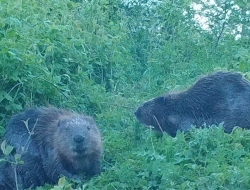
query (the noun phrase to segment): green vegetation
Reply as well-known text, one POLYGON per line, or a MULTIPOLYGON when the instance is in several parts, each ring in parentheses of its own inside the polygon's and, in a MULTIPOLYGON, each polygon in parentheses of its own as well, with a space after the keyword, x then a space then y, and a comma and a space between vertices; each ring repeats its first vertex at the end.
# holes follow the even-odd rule
POLYGON ((133 113, 137 106, 144 101, 168 91, 184 89, 192 84, 200 75, 219 69, 241 71, 250 79, 250 12, 250 6, 247 1, 239 0, 223 3, 218 1, 216 5, 203 4, 202 10, 194 10, 192 4, 197 1, 163 1, 158 5, 149 1, 139 1, 133 0, 128 3, 118 0, 71 0, 46 0, 42 1, 30 0, 0 0, 0 137, 4 132, 6 124, 12 115, 28 107, 52 105, 85 113, 94 117, 103 133, 104 151, 102 170, 102 175, 80 184, 62 178, 56 186, 39 187, 38 189, 109 189, 235 189, 250 189, 249 169, 250 157, 250 132, 238 129, 231 134, 225 134, 220 127, 202 130, 196 129, 187 134, 179 133, 175 139, 165 135, 161 136, 137 123, 133 113), (208 17, 207 30, 194 19, 197 14, 208 17))

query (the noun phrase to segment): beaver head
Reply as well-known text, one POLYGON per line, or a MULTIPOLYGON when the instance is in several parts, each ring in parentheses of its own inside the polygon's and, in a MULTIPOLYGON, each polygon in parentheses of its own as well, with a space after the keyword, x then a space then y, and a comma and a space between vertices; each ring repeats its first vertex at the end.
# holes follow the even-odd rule
POLYGON ((67 116, 69 117, 61 118, 58 122, 58 124, 54 140, 54 147, 57 149, 58 153, 69 158, 86 157, 96 151, 100 151, 101 147, 101 138, 100 133, 94 121, 91 117, 83 116, 75 116, 77 117, 67 116))
POLYGON ((175 96, 173 95, 163 95, 165 96, 160 96, 148 101, 144 103, 140 106, 137 109, 134 114, 139 121, 149 126, 153 126, 155 130, 162 132, 165 131, 170 135, 174 137, 176 135, 178 128, 179 123, 180 125, 181 119, 181 118, 178 113, 178 109, 174 102, 175 96))

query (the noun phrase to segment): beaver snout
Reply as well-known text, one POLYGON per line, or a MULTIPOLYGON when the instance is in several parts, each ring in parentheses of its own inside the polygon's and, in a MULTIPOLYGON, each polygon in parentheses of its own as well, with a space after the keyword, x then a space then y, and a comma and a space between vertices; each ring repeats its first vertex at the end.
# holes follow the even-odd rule
POLYGON ((134 113, 137 118, 141 118, 141 114, 142 116, 141 111, 140 106, 134 113))
POLYGON ((73 138, 74 142, 78 143, 82 143, 84 140, 85 139, 84 136, 80 135, 75 135, 73 138))

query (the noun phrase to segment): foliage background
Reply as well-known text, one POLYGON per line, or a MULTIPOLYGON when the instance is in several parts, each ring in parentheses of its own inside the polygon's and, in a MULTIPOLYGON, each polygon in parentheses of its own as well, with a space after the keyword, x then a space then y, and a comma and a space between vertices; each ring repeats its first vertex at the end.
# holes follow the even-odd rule
POLYGON ((68 189, 72 188, 87 189, 249 189, 250 136, 249 132, 238 129, 232 134, 224 134, 220 127, 203 130, 196 129, 185 135, 180 133, 175 139, 166 135, 160 136, 138 124, 133 114, 137 106, 144 101, 169 91, 182 90, 191 85, 200 75, 217 70, 233 70, 243 72, 249 79, 250 61, 250 40, 250 4, 247 0, 223 1, 215 1, 215 4, 210 4, 206 1, 158 1, 86 0, 45 0, 41 1, 31 0, 0 0, 0 133, 2 137, 7 122, 12 115, 28 107, 37 106, 54 106, 73 110, 89 114, 95 118, 103 134, 104 152, 101 176, 79 184, 63 179, 55 187, 45 186, 37 189, 68 189), (195 19, 203 16, 207 18, 202 25, 195 19), (197 10, 194 5, 203 5, 197 10))

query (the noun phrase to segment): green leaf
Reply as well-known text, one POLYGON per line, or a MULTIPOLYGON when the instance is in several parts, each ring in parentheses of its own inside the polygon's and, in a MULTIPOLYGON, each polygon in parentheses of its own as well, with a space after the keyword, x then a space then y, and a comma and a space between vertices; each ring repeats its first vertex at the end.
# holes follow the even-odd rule
POLYGON ((7 145, 5 139, 1 144, 1 149, 4 155, 7 156, 11 153, 14 147, 7 145))

